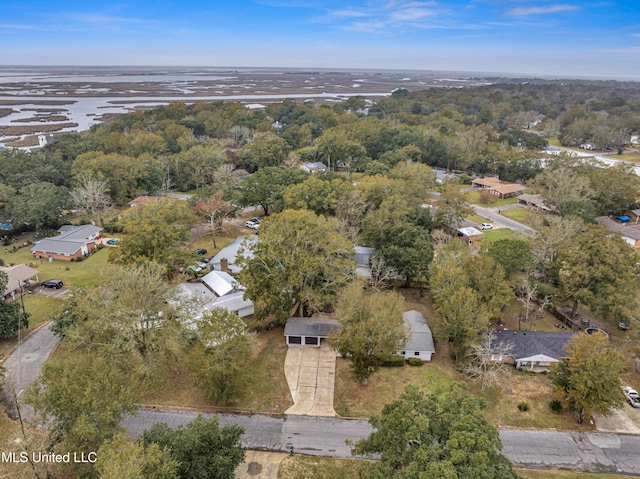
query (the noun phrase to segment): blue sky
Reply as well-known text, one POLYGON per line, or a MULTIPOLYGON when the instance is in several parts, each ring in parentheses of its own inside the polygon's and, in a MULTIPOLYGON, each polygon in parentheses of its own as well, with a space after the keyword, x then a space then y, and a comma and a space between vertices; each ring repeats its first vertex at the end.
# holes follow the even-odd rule
POLYGON ((3 0, 0 15, 0 63, 6 65, 143 65, 409 69, 527 73, 640 78, 640 0, 585 1, 581 0, 444 0, 422 1, 400 0, 225 0, 189 0, 77 1, 3 0))

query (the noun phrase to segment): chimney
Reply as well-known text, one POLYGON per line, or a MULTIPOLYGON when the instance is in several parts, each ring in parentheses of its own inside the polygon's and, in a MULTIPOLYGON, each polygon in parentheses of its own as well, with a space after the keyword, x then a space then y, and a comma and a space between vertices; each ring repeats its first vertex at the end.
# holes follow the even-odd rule
POLYGON ((220 267, 221 271, 225 272, 229 272, 228 263, 228 262, 227 258, 221 258, 220 263, 220 267))

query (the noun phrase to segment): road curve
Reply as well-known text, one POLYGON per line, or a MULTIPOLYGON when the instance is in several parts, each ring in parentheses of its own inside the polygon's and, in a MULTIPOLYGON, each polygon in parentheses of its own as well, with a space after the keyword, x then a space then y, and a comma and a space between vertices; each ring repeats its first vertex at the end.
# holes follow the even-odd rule
MULTIPOLYGON (((500 435, 503 445, 503 453, 516 464, 531 468, 567 468, 582 471, 640 475, 640 436, 594 433, 563 432, 551 430, 529 430, 501 428, 500 435)), ((290 452, 292 445, 295 453, 333 457, 351 457, 350 448, 344 443, 347 439, 354 441, 367 437, 373 430, 366 420, 355 420, 324 417, 294 416, 274 417, 259 415, 245 415, 219 414, 221 425, 240 424, 246 429, 241 443, 248 448, 290 452)), ((22 345, 11 353, 3 365, 7 370, 7 384, 16 386, 16 391, 20 391, 37 376, 40 365, 51 355, 58 341, 46 325, 29 336, 22 345)), ((121 423, 131 434, 138 435, 158 422, 165 422, 172 427, 187 423, 197 416, 197 412, 140 408, 134 416, 126 416, 121 423)))

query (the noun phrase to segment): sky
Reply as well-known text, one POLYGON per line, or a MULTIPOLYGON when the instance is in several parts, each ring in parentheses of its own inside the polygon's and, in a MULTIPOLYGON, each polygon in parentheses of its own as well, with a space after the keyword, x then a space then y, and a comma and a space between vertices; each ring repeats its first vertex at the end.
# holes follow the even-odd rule
POLYGON ((79 1, 3 0, 0 12, 0 65, 95 65, 326 68, 461 71, 640 79, 640 0, 444 0, 422 1, 400 0, 185 0, 79 1))

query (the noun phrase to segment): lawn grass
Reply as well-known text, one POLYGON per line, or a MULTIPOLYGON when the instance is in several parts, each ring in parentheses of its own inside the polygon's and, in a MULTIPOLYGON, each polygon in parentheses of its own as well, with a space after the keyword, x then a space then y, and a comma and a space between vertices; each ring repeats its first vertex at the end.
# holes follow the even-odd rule
POLYGON ((474 214, 476 215, 469 216, 466 218, 467 220, 478 224, 484 223, 488 223, 491 221, 490 220, 480 215, 474 214))
POLYGON ((483 235, 481 241, 484 242, 489 242, 498 240, 511 238, 512 236, 516 234, 514 231, 509 228, 497 228, 495 229, 487 230, 483 231, 483 235))
POLYGON ((536 213, 525 208, 520 208, 518 209, 502 211, 501 214, 504 216, 514 220, 531 227, 535 227, 538 223, 536 220, 540 217, 540 214, 536 213))
POLYGON ((640 163, 640 154, 636 153, 625 153, 622 155, 603 155, 607 158, 609 158, 615 160, 619 160, 631 162, 636 163, 640 163))
POLYGON ((341 459, 311 456, 296 456, 298 455, 285 458, 280 465, 277 479, 353 479, 358 478, 358 470, 365 460, 353 459, 341 459))

